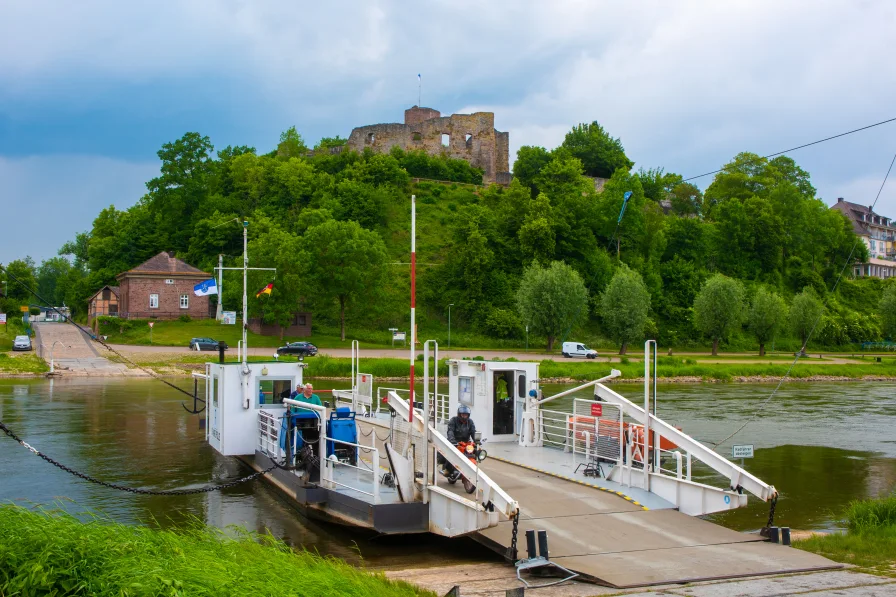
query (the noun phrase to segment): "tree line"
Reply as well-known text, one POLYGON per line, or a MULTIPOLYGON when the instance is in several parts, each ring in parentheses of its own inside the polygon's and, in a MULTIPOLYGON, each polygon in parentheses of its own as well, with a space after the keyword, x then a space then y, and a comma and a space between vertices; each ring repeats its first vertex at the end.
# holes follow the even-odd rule
MULTIPOLYGON (((147 193, 128 209, 106 208, 96 217, 91 230, 79 234, 39 266, 25 258, 8 264, 46 292, 47 298, 83 315, 88 297, 121 273, 165 249, 204 271, 211 271, 222 253, 228 265, 238 265, 243 245, 235 220, 249 220, 251 265, 277 268, 276 277, 253 273, 250 283, 259 287, 273 280, 276 292, 250 302, 250 315, 285 326, 297 310, 313 311, 316 322, 346 328, 384 328, 408 323, 409 194, 418 195, 418 300, 422 327, 443 320, 447 304, 453 304, 454 325, 499 338, 522 339, 526 327, 549 345, 574 333, 583 338, 612 340, 622 348, 651 336, 665 345, 688 346, 708 341, 717 345, 750 332, 763 347, 782 332, 801 338, 793 323, 807 297, 827 304, 813 337, 829 347, 891 336, 880 307, 886 284, 876 279, 847 279, 831 290, 857 239, 848 220, 817 197, 808 173, 787 156, 768 159, 741 152, 722 168, 705 191, 662 168, 634 168, 620 141, 595 122, 575 126, 557 148, 521 147, 510 186, 481 186, 482 173, 462 160, 394 149, 386 154, 338 150, 345 140, 330 137, 310 150, 294 127, 283 133, 276 147, 264 155, 245 145, 215 150, 209 138, 193 132, 160 148, 161 174, 147 183, 147 193), (724 321, 719 312, 734 312, 738 320, 724 321), (412 182, 412 178, 441 179, 447 183, 412 182)), ((236 306, 242 287, 226 278, 222 300, 236 306)), ((868 253, 860 241, 852 260, 865 261, 868 253)), ((11 299, 24 299, 11 284, 11 299)))

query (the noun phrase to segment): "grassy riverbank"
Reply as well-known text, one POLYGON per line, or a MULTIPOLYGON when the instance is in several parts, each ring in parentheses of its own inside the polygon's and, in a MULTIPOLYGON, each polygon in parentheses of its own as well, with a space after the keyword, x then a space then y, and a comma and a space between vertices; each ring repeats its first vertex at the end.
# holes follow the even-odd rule
POLYGON ((32 352, 26 353, 0 352, 0 374, 12 375, 31 374, 39 374, 49 371, 49 367, 45 361, 32 352))
POLYGON ((0 595, 89 595, 93 596, 160 595, 172 596, 285 595, 300 597, 335 596, 404 596, 435 595, 403 582, 390 581, 381 574, 369 573, 338 560, 293 550, 276 538, 243 532, 235 539, 224 536, 220 531, 198 525, 191 530, 173 531, 127 526, 104 521, 81 522, 65 514, 36 512, 17 506, 7 505, 0 508, 0 595))
POLYGON ((833 560, 858 566, 862 571, 896 577, 896 494, 887 497, 853 502, 846 511, 847 532, 813 537, 793 543, 795 547, 816 553, 833 560))
MULTIPOLYGON (((782 377, 790 367, 792 359, 759 360, 753 357, 726 358, 724 362, 715 362, 711 359, 667 357, 659 357, 658 362, 659 377, 673 381, 718 381, 722 382, 765 381, 782 377)), ((823 364, 816 359, 801 360, 791 371, 792 378, 806 380, 847 380, 896 378, 896 357, 884 357, 881 363, 869 360, 839 363, 827 361, 823 364)), ((555 379, 585 381, 606 375, 614 368, 622 370, 622 381, 642 378, 644 371, 643 363, 636 362, 567 361, 541 360, 540 375, 541 379, 555 379)), ((202 363, 215 359, 213 355, 188 353, 170 354, 134 353, 127 356, 139 364, 150 367, 161 373, 187 372, 201 368, 202 363)), ((307 365, 305 376, 313 378, 350 378, 351 362, 348 358, 318 356, 304 359, 307 365)), ((378 378, 408 378, 408 363, 405 359, 387 358, 364 358, 361 363, 361 370, 378 378)), ((447 375, 447 363, 443 360, 439 366, 440 375, 447 375)), ((262 357, 251 357, 253 361, 270 360, 262 357)), ((233 355, 227 360, 236 360, 233 355)), ((422 365, 418 373, 422 375, 422 365)))

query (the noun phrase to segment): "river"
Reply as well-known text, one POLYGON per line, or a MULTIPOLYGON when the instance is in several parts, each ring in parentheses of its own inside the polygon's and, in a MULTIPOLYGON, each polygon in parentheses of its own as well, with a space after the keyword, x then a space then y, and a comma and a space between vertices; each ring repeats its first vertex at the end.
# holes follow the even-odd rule
MULTIPOLYGON (((756 413, 756 419, 718 451, 729 455, 731 443, 755 445, 755 458, 744 461, 747 469, 781 491, 775 523, 798 529, 840 529, 839 515, 849 502, 896 489, 896 404, 891 385, 880 383, 788 383, 763 407, 774 386, 747 384, 662 385, 658 389, 658 415, 705 443, 719 441, 756 413)), ((248 470, 233 459, 221 457, 206 445, 199 417, 187 413, 180 405, 184 396, 152 379, 0 380, 0 420, 41 451, 72 468, 110 482, 149 489, 191 488, 226 482, 246 474, 248 470)), ((378 538, 303 518, 266 483, 253 482, 219 492, 177 497, 142 496, 116 491, 82 481, 33 456, 6 437, 0 436, 0 501, 58 507, 79 515, 98 512, 120 522, 180 526, 196 520, 221 527, 237 523, 255 531, 269 531, 289 542, 355 563, 391 567, 493 557, 476 545, 418 536, 378 538)), ((737 530, 754 530, 764 525, 769 507, 753 499, 749 507, 709 517, 714 521, 737 530)), ((637 403, 644 401, 642 386, 619 384, 613 388, 637 403)), ((319 381, 317 389, 347 387, 345 383, 319 381)), ((550 406, 555 410, 570 410, 571 397, 550 406)), ((544 387, 546 396, 571 386, 558 384, 544 387)), ((177 380, 185 388, 192 385, 188 379, 177 380)))

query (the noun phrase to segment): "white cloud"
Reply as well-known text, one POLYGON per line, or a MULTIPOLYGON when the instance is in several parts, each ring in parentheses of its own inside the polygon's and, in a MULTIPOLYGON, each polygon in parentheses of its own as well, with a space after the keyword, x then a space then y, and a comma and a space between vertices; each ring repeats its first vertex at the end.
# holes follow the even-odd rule
POLYGON ((54 256, 63 243, 74 238, 77 232, 90 230, 94 219, 101 210, 113 204, 120 209, 131 207, 146 191, 144 182, 158 174, 158 163, 132 163, 99 156, 67 155, 48 155, 13 159, 0 157, 0 210, 5 215, 0 246, 0 263, 30 255, 37 261, 54 256))

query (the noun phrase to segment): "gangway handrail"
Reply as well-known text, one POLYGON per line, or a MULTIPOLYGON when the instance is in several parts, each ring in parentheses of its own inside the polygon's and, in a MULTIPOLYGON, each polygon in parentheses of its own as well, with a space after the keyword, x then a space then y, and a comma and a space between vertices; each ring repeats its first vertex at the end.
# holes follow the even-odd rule
MULTIPOLYGON (((320 428, 324 430, 324 422, 326 419, 326 407, 307 402, 302 402, 294 399, 284 398, 282 403, 288 406, 293 406, 302 409, 314 411, 318 414, 320 428)), ((325 432, 321 432, 318 442, 318 454, 320 458, 325 458, 326 453, 325 432)), ((326 471, 331 470, 327 467, 322 465, 321 470, 321 480, 332 481, 326 471)))
MULTIPOLYGON (((468 479, 478 479, 478 485, 487 488, 483 492, 483 505, 490 502, 498 512, 511 519, 519 510, 519 504, 483 471, 466 457, 458 451, 454 445, 432 425, 429 425, 429 436, 433 445, 439 453, 468 479)), ((389 391, 389 404, 396 412, 399 417, 408 417, 408 402, 398 396, 395 391, 389 391)), ((413 431, 423 434, 424 417, 420 412, 414 409, 414 418, 413 431)))
MULTIPOLYGON (((651 429, 672 442, 717 472, 728 478, 732 488, 742 488, 765 502, 778 495, 775 487, 764 482, 693 438, 651 414, 649 414, 651 429)), ((605 401, 618 406, 628 415, 643 425, 645 420, 645 410, 602 384, 595 384, 595 395, 605 401)))

